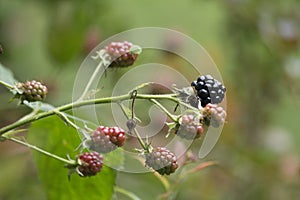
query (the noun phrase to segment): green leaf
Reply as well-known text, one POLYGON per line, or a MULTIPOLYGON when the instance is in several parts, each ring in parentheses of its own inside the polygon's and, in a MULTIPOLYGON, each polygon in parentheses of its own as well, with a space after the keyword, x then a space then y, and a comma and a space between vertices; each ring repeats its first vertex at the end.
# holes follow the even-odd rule
MULTIPOLYGON (((84 178, 80 177, 76 174, 73 174, 70 181, 68 181, 68 169, 64 168, 64 163, 34 151, 34 157, 39 170, 39 174, 47 196, 49 200, 79 200, 86 199, 93 200, 100 199, 107 200, 111 199, 115 182, 115 172, 108 167, 104 166, 101 172, 96 175, 97 176, 84 178)), ((50 152, 59 156, 64 157, 68 154, 73 159, 77 153, 73 151, 81 142, 76 131, 69 127, 67 127, 58 117, 55 116, 43 119, 33 123, 28 132, 28 141, 33 144, 50 152)))
POLYGON ((8 69, 6 68, 0 63, 0 84, 1 84, 5 86, 10 89, 13 89, 16 83, 18 83, 18 81, 14 79, 13 73, 8 69))
POLYGON ((121 148, 117 148, 117 149, 105 155, 104 162, 104 164, 114 169, 120 170, 124 169, 124 160, 125 162, 124 154, 124 150, 121 148))
POLYGON ((27 106, 34 110, 47 111, 55 109, 55 107, 53 105, 39 101, 31 102, 24 101, 23 103, 27 106))

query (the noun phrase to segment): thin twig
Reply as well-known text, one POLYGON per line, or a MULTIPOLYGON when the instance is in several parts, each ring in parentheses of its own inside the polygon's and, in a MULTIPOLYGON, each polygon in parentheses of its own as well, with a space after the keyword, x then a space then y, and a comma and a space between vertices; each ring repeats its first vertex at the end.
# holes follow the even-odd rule
MULTIPOLYGON (((147 151, 148 150, 147 146, 142 139, 136 128, 133 129, 133 130, 135 134, 135 135, 137 138, 139 142, 143 149, 147 151)), ((127 119, 131 119, 130 118, 125 110, 124 105, 120 103, 117 105, 119 105, 123 113, 126 117, 127 119)))
POLYGON ((44 150, 38 147, 31 144, 25 142, 16 138, 11 137, 7 137, 5 138, 9 140, 17 143, 27 147, 45 155, 51 157, 55 159, 63 162, 67 164, 74 165, 75 163, 75 161, 73 160, 68 160, 51 153, 44 150))
POLYGON ((178 118, 175 117, 175 115, 171 114, 165 107, 156 100, 154 99, 150 99, 151 103, 152 102, 162 110, 163 112, 167 114, 170 119, 175 122, 178 122, 178 118))
POLYGON ((57 110, 54 110, 55 114, 56 114, 68 125, 74 128, 75 130, 80 131, 81 131, 81 128, 75 124, 63 113, 57 110))
POLYGON ((88 82, 81 96, 79 97, 77 101, 80 101, 84 99, 87 93, 88 92, 91 85, 96 77, 96 76, 101 68, 102 66, 103 68, 103 62, 101 61, 96 68, 88 82))
POLYGON ((117 186, 114 187, 114 188, 116 192, 118 192, 128 197, 133 200, 141 200, 137 195, 123 188, 121 188, 117 186))

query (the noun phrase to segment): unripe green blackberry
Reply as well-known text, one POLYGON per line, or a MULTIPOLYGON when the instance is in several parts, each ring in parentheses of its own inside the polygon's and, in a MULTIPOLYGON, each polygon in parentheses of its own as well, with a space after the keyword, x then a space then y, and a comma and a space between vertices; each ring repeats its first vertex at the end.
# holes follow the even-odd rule
POLYGON ((207 104, 204 109, 203 113, 204 119, 205 124, 210 125, 214 126, 212 127, 218 127, 225 123, 226 115, 227 115, 225 110, 221 107, 217 105, 213 104, 207 104))
POLYGON ((136 126, 136 121, 133 119, 129 119, 126 123, 126 125, 128 129, 129 133, 133 133, 132 132, 136 126))
POLYGON ((170 175, 170 174, 175 172, 178 167, 177 160, 176 156, 170 151, 167 148, 163 147, 157 147, 153 149, 151 153, 146 154, 146 160, 145 162, 146 166, 150 167, 156 171, 160 174, 163 175, 165 174, 170 175))
POLYGON ((22 93, 17 95, 20 96, 22 103, 25 99, 26 100, 29 102, 37 101, 41 101, 45 99, 47 92, 48 92, 47 87, 40 82, 39 81, 31 80, 33 81, 28 81, 24 83, 19 83, 17 86, 18 89, 22 90, 22 93))
POLYGON ((78 163, 78 165, 76 169, 79 175, 85 177, 89 176, 93 176, 97 174, 97 173, 101 171, 103 164, 103 156, 97 152, 87 152, 80 154, 77 161, 78 163))
POLYGON ((185 114, 179 119, 180 126, 176 132, 174 133, 181 137, 188 140, 192 140, 200 137, 202 134, 204 130, 202 124, 200 124, 200 119, 194 115, 192 114, 185 114))
POLYGON ((112 42, 104 48, 108 56, 108 61, 110 61, 111 62, 109 66, 110 67, 127 67, 133 65, 139 54, 141 50, 140 51, 140 47, 136 46, 135 47, 132 43, 125 41, 123 42, 112 42), (138 50, 133 48, 133 47, 138 48, 138 50))
POLYGON ((202 76, 198 77, 197 81, 193 81, 191 84, 192 87, 196 90, 198 98, 199 98, 201 102, 201 106, 204 107, 209 103, 216 104, 221 103, 225 95, 226 89, 224 85, 222 83, 215 79, 210 75, 204 75, 206 76, 202 76))
POLYGON ((118 127, 111 127, 99 126, 96 130, 91 133, 90 149, 96 151, 100 153, 107 153, 112 151, 119 147, 123 146, 125 142, 125 131, 122 129, 118 127))

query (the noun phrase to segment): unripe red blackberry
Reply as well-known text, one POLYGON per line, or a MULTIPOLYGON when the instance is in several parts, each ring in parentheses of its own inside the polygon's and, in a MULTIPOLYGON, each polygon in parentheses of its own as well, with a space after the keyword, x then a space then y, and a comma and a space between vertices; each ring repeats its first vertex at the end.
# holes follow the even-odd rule
POLYGON ((40 101, 44 100, 48 91, 46 86, 42 84, 42 83, 38 81, 32 80, 33 81, 28 81, 24 83, 19 83, 17 86, 18 89, 22 90, 22 93, 17 95, 20 96, 21 100, 22 101, 26 100, 30 102, 36 101, 40 101))
POLYGON ((193 81, 191 84, 192 87, 196 90, 198 98, 199 98, 201 102, 201 106, 204 107, 209 103, 217 104, 221 102, 222 102, 223 99, 225 95, 226 89, 224 85, 222 83, 215 79, 210 75, 204 75, 206 76, 202 76, 198 77, 197 81, 193 81))
POLYGON ((150 167, 156 171, 160 174, 163 175, 165 174, 170 175, 170 174, 175 172, 178 167, 177 160, 176 156, 170 151, 167 148, 163 147, 157 147, 153 149, 151 153, 146 154, 146 160, 145 162, 146 166, 150 167))
POLYGON ((125 141, 125 131, 122 129, 118 127, 111 127, 99 126, 96 130, 91 133, 91 138, 90 149, 101 153, 107 153, 112 151, 119 147, 123 146, 125 141))
POLYGON ((207 104, 204 109, 203 114, 204 118, 204 122, 208 125, 212 125, 214 127, 218 127, 224 123, 225 121, 226 115, 227 115, 225 110, 221 107, 217 105, 213 104, 207 104))
POLYGON ((101 171, 103 164, 103 156, 97 152, 87 152, 80 154, 77 161, 78 163, 78 165, 76 169, 79 175, 84 177, 89 176, 93 176, 97 174, 97 173, 101 171))
POLYGON ((179 119, 180 126, 176 132, 174 133, 177 134, 179 136, 188 140, 192 140, 200 137, 202 134, 204 130, 202 124, 200 124, 200 119, 194 115, 192 114, 185 114, 179 119))
POLYGON ((112 42, 104 48, 108 56, 109 61, 111 62, 109 66, 110 67, 127 67, 133 65, 139 54, 141 50, 140 47, 136 46, 129 42, 125 41, 123 42, 112 42))

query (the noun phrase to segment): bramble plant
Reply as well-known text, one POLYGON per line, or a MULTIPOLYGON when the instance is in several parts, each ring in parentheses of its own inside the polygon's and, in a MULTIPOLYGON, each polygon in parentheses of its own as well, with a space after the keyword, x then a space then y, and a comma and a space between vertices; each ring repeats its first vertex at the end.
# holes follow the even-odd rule
MULTIPOLYGON (((167 181, 162 175, 171 175, 189 163, 195 162, 195 159, 189 151, 185 154, 183 161, 180 162, 173 151, 172 153, 167 147, 153 146, 146 136, 144 139, 135 127, 138 122, 134 112, 135 100, 149 101, 156 106, 167 115, 169 119, 166 123, 170 129, 165 133, 167 138, 171 133, 185 140, 191 141, 196 140, 202 137, 210 126, 215 127, 219 127, 224 124, 226 116, 225 110, 217 104, 222 102, 225 95, 226 89, 224 85, 210 75, 199 75, 196 80, 191 82, 191 86, 186 88, 174 88, 173 92, 169 94, 155 94, 141 93, 140 89, 154 83, 145 83, 133 88, 129 93, 117 96, 91 99, 86 97, 91 84, 95 78, 95 72, 92 76, 78 100, 61 106, 56 107, 43 102, 48 92, 47 87, 41 81, 33 80, 22 83, 15 80, 11 72, 0 64, 0 83, 13 93, 12 98, 18 99, 21 105, 30 107, 33 111, 19 120, 0 129, 0 136, 2 141, 9 140, 28 147, 39 153, 60 161, 64 163, 66 168, 69 169, 69 175, 76 173, 81 177, 88 177, 95 176, 103 171, 106 158, 112 153, 123 148, 128 137, 136 139, 140 147, 132 150, 132 152, 138 152, 145 168, 150 169, 163 182, 167 181), (18 133, 28 130, 23 126, 54 115, 58 116, 68 126, 72 127, 84 137, 78 145, 80 147, 72 150, 78 153, 72 158, 69 156, 65 158, 52 152, 40 148, 19 137, 18 133), (119 106, 128 119, 125 125, 129 130, 124 130, 119 126, 108 127, 103 124, 99 124, 97 128, 88 127, 86 122, 82 127, 74 123, 75 117, 66 112, 72 109, 95 104, 106 104, 108 103, 115 103, 119 106), (159 102, 165 99, 186 110, 181 114, 177 115, 159 102), (125 108, 122 102, 128 100, 132 100, 131 109, 125 108)), ((129 67, 133 65, 142 51, 141 47, 126 41, 122 42, 113 42, 109 44, 104 48, 97 52, 93 59, 99 61, 99 64, 95 71, 99 71, 102 66, 106 69, 111 68, 129 67)), ((216 164, 215 162, 204 162, 192 169, 184 172, 178 172, 178 177, 172 186, 166 187, 166 193, 161 196, 166 199, 187 174, 194 173, 208 166, 216 164)), ((131 197, 133 194, 120 188, 116 187, 115 190, 131 197)))

